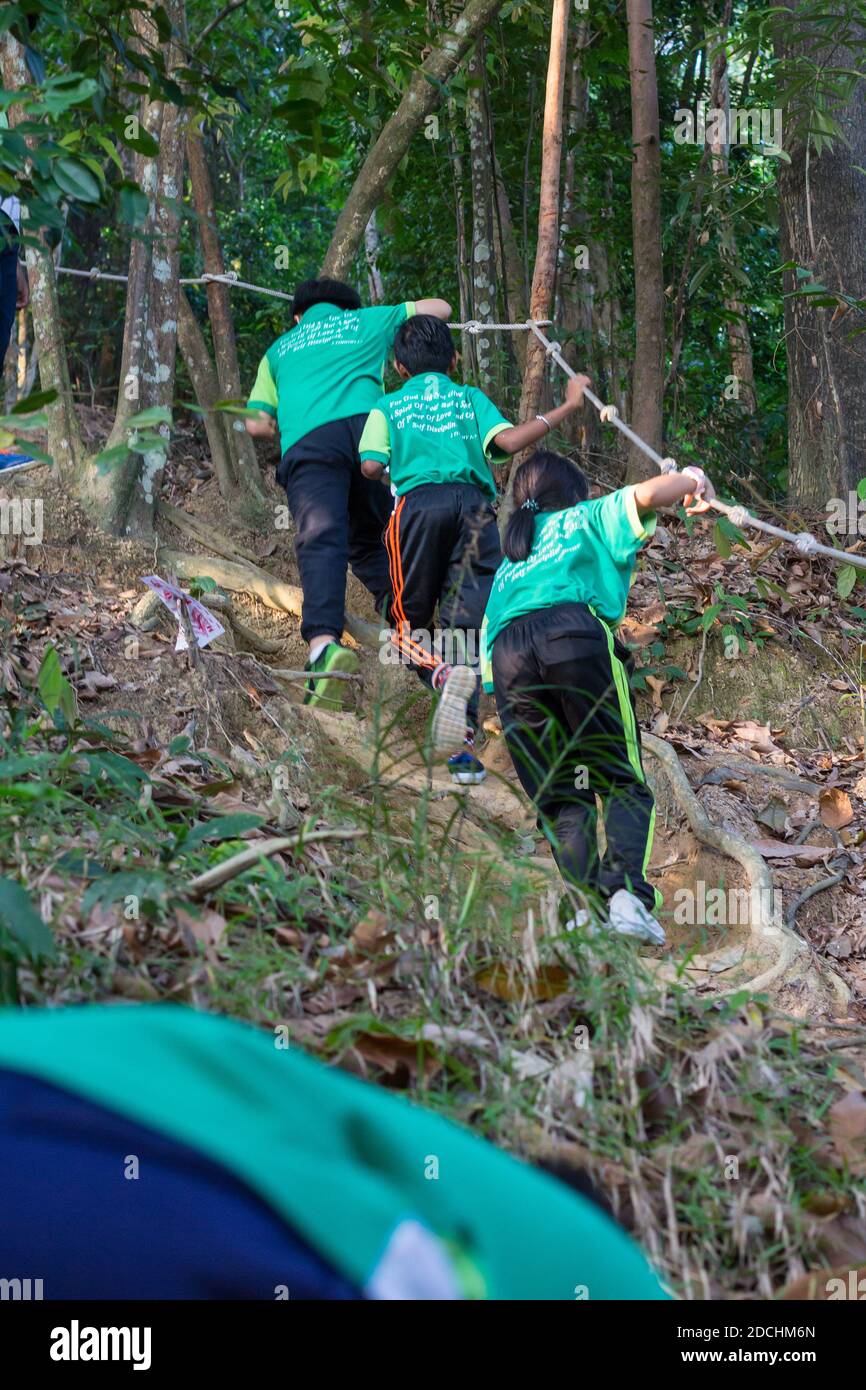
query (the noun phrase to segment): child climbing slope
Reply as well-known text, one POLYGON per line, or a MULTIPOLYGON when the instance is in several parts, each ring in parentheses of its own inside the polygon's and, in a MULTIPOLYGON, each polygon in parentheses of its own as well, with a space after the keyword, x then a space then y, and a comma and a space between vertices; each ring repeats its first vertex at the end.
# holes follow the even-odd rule
MULTIPOLYGON (((645 875, 652 844, 654 801, 643 774, 638 731, 627 671, 628 652, 611 631, 623 616, 638 550, 655 530, 655 510, 684 500, 689 514, 705 511, 715 491, 700 468, 658 476, 589 502, 587 479, 568 459, 540 450, 516 470, 514 508, 502 542, 506 557, 495 576, 482 633, 482 666, 488 686, 491 655, 493 688, 506 742, 522 786, 534 804, 564 880, 605 902, 611 930, 663 945, 666 934, 652 914, 657 898, 645 875), (606 852, 600 860, 596 840, 596 793, 603 802, 606 852)), ((578 914, 577 925, 589 923, 589 913, 578 914)))
POLYGON ((389 614, 393 642, 403 658, 441 698, 434 713, 433 742, 438 751, 456 750, 448 762, 453 779, 459 783, 480 783, 486 773, 474 749, 478 697, 477 662, 478 634, 493 577, 501 558, 498 531, 492 504, 497 488, 489 465, 531 445, 582 404, 583 377, 569 383, 565 403, 548 414, 513 428, 484 392, 449 380, 458 360, 449 328, 437 318, 420 314, 401 324, 394 343, 395 367, 405 385, 380 399, 372 410, 358 446, 366 479, 378 479, 388 464, 395 505, 385 534, 394 593, 389 614), (433 641, 431 629, 437 604, 446 647, 433 641))

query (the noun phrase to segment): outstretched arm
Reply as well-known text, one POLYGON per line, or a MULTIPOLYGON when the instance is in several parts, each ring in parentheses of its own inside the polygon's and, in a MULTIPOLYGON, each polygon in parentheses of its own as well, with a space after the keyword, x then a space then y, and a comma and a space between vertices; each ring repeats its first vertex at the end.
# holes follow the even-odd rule
POLYGON ((415 313, 429 315, 448 322, 453 309, 449 302, 441 298, 425 298, 415 302, 415 313))
POLYGON ((590 379, 583 374, 569 380, 564 402, 546 413, 544 417, 540 416, 503 430, 495 434, 495 444, 497 449, 510 455, 517 453, 539 441, 562 421, 582 406, 584 387, 590 385, 590 379))
POLYGON ((276 420, 274 416, 260 410, 255 416, 247 416, 244 420, 245 430, 252 436, 258 438, 273 439, 276 434, 276 420))
POLYGON ((642 515, 684 501, 689 515, 709 511, 709 502, 716 496, 710 481, 699 467, 694 466, 677 473, 661 474, 637 484, 634 490, 634 498, 638 513, 642 515))

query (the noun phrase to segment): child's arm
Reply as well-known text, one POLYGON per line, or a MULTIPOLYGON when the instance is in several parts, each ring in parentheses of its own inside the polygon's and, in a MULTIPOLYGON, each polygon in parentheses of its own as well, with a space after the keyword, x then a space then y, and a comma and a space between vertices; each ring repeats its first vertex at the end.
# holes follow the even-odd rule
POLYGON ((244 422, 246 431, 253 437, 271 439, 275 438, 277 422, 275 417, 263 411, 259 411, 255 416, 246 416, 244 422))
POLYGON ((389 420, 384 410, 375 406, 368 416, 358 444, 358 451, 361 462, 361 470, 364 477, 374 480, 380 479, 389 466, 391 454, 391 444, 389 420))
POLYGON ((709 501, 715 497, 713 486, 702 470, 695 465, 678 472, 659 475, 637 484, 634 489, 634 499, 637 510, 640 516, 685 500, 686 511, 689 515, 709 511, 709 501))
POLYGON ((452 307, 449 302, 441 298, 428 298, 415 301, 415 314, 429 315, 446 321, 451 317, 452 307))
POLYGON ((536 443, 551 431, 562 421, 582 406, 584 387, 590 385, 590 378, 583 374, 569 380, 564 402, 546 413, 519 425, 502 430, 495 435, 495 448, 512 456, 536 443))
POLYGON ((361 470, 363 475, 368 479, 377 480, 381 478, 385 472, 384 465, 380 462, 371 458, 361 460, 361 470))

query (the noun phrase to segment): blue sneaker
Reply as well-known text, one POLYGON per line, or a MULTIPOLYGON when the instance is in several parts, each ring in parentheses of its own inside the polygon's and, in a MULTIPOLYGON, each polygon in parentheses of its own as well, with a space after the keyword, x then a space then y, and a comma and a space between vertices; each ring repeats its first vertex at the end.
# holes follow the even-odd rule
POLYGON ((479 784, 486 779, 486 771, 481 761, 468 748, 448 758, 448 767, 453 782, 458 785, 472 785, 479 784))

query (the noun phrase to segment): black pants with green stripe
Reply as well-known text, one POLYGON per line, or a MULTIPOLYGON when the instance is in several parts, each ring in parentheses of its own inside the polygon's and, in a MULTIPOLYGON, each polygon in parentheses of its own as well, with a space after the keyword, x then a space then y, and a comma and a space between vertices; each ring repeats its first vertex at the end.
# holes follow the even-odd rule
POLYGON ((542 609, 512 621, 494 640, 492 662, 496 703, 510 753, 522 785, 537 809, 539 826, 549 839, 563 880, 609 898, 617 889, 628 888, 652 910, 656 896, 646 877, 654 820, 654 799, 644 779, 633 700, 628 681, 629 653, 585 604, 565 603, 542 609), (598 857, 596 794, 603 802, 606 849, 603 859, 598 857))

